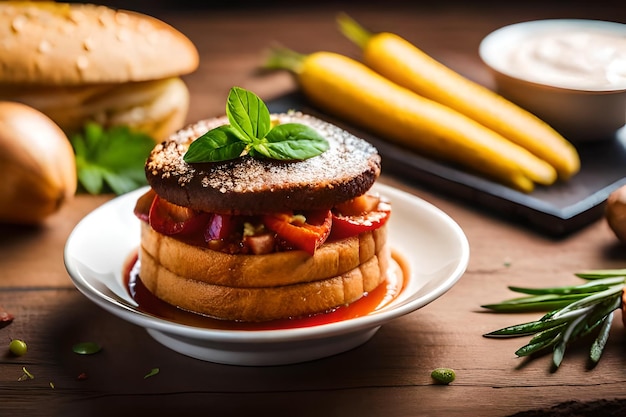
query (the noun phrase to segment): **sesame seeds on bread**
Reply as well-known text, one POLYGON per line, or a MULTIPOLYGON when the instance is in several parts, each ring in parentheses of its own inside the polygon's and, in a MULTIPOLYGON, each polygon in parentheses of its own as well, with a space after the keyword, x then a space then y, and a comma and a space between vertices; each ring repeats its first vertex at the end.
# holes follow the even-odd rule
POLYGON ((258 159, 246 156, 223 162, 196 164, 189 164, 183 161, 183 157, 190 143, 212 128, 228 123, 226 116, 200 121, 178 132, 162 143, 156 146, 148 158, 145 169, 148 182, 158 195, 172 203, 202 211, 230 214, 259 214, 295 210, 327 209, 363 194, 370 189, 380 174, 381 160, 377 150, 369 143, 336 126, 311 116, 296 112, 271 115, 281 123, 299 123, 309 125, 326 137, 330 146, 327 151, 315 157, 301 161, 279 161, 267 159, 258 159))
POLYGON ((19 1, 2 1, 0 7, 0 84, 62 86, 108 83, 136 82, 167 78, 192 72, 197 68, 199 61, 198 51, 190 39, 163 21, 141 13, 114 9, 94 4, 81 4, 46 1, 37 2, 19 1))

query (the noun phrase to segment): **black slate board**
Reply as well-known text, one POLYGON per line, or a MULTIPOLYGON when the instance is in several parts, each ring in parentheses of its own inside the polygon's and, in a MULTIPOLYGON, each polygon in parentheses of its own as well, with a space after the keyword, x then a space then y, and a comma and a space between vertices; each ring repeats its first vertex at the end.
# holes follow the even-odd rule
POLYGON ((384 140, 326 115, 308 103, 302 95, 297 92, 282 96, 268 102, 270 112, 302 111, 333 123, 370 142, 377 147, 382 157, 383 172, 450 196, 488 210, 496 214, 548 235, 558 237, 574 232, 601 218, 604 214, 604 203, 611 192, 626 183, 626 128, 621 129, 615 137, 591 143, 577 144, 581 160, 581 171, 567 183, 558 183, 548 187, 538 186, 531 194, 525 194, 478 176, 456 169, 452 166, 422 157, 416 153, 384 140))

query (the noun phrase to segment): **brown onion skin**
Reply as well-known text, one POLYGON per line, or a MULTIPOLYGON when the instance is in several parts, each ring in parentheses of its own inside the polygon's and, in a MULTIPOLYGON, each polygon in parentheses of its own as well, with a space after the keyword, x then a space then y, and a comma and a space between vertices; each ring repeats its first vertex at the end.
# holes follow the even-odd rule
POLYGON ((626 243, 626 185, 613 191, 608 197, 606 202, 605 213, 606 220, 609 226, 616 236, 621 242, 626 243))
POLYGON ((0 101, 0 179, 0 222, 18 224, 38 224, 60 209, 63 204, 75 195, 77 184, 76 166, 73 148, 65 133, 48 116, 29 106, 16 102, 0 101))

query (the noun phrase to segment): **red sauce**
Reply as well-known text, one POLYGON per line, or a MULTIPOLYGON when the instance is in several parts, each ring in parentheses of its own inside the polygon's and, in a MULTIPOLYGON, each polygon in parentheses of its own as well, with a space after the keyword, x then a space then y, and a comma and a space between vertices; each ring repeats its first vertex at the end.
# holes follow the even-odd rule
POLYGON ((137 271, 138 256, 136 252, 129 257, 124 269, 125 284, 132 298, 137 302, 139 310, 145 313, 181 324, 204 328, 226 330, 272 330, 308 327, 342 321, 366 315, 382 308, 396 298, 406 286, 405 277, 408 277, 407 264, 394 252, 387 280, 374 290, 365 295, 360 299, 348 305, 338 307, 331 311, 302 318, 284 319, 258 323, 221 320, 180 309, 157 298, 143 285, 137 271))

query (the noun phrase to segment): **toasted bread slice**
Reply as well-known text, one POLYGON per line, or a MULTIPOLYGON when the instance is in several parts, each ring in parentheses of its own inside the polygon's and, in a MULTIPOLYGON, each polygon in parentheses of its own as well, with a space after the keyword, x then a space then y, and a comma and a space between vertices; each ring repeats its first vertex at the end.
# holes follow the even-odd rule
POLYGON ((305 283, 268 287, 247 288, 216 285, 177 275, 163 266, 154 258, 145 252, 141 256, 139 277, 148 290, 157 297, 170 304, 186 310, 220 319, 252 322, 267 321, 288 318, 295 318, 329 311, 336 307, 354 302, 386 281, 390 260, 390 253, 388 245, 384 245, 380 252, 358 267, 334 277, 305 283))
POLYGON ((313 256, 303 251, 296 250, 259 255, 229 254, 189 244, 156 232, 146 222, 141 223, 141 253, 148 255, 165 268, 177 275, 212 284, 233 287, 268 287, 315 281, 340 275, 354 269, 374 256, 383 249, 387 241, 387 231, 385 226, 375 230, 342 240, 327 242, 317 249, 313 256))
POLYGON ((211 129, 228 123, 228 119, 224 117, 203 120, 179 131, 154 149, 149 156, 145 168, 147 181, 158 195, 172 203, 197 210, 215 213, 236 214, 262 214, 298 210, 329 209, 336 205, 361 195, 370 189, 380 174, 382 160, 375 147, 363 140, 336 126, 311 116, 296 112, 271 115, 276 123, 299 123, 311 126, 328 140, 330 149, 317 156, 305 160, 291 161, 253 158, 248 155, 222 162, 187 164, 183 159, 190 143, 211 129))

